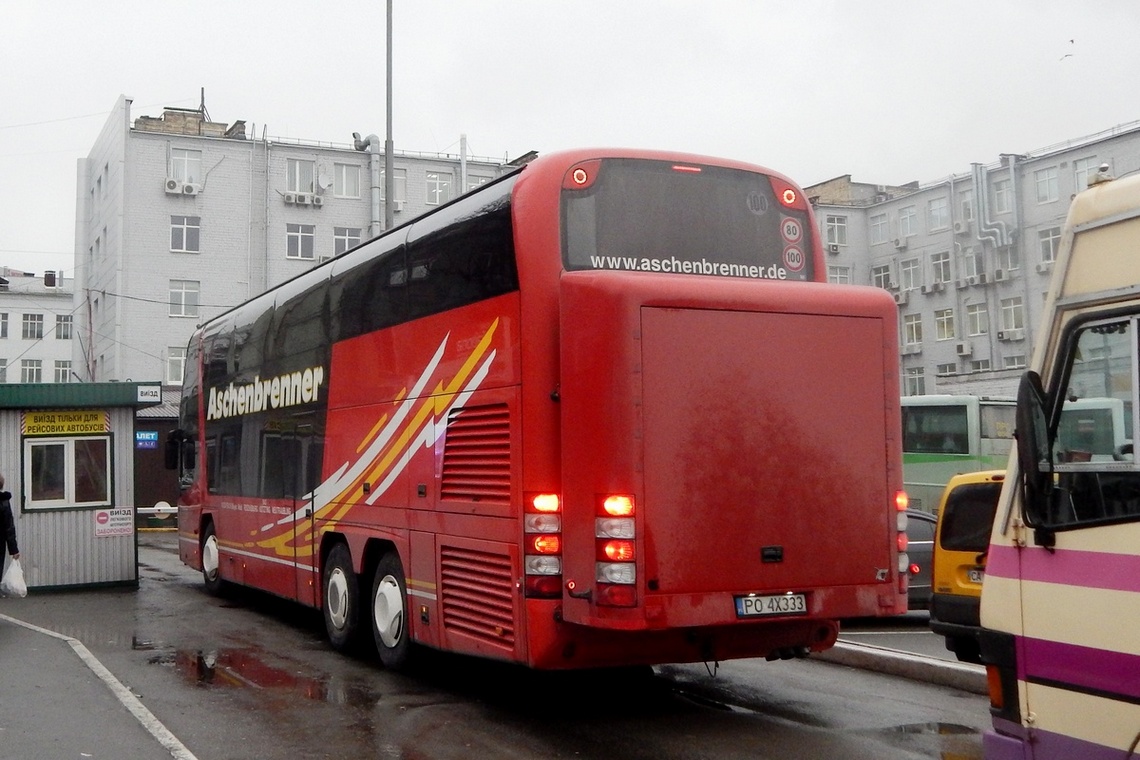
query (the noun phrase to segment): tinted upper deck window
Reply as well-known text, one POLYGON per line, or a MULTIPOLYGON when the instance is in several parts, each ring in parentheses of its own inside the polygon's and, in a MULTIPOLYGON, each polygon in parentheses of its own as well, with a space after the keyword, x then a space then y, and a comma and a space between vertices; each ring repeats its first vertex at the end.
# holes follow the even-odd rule
POLYGON ((769 176, 759 173, 721 167, 686 165, 657 161, 626 159, 607 159, 592 164, 593 174, 581 189, 566 189, 562 195, 564 267, 571 270, 604 269, 800 280, 812 280, 810 225, 805 212, 787 208, 778 202, 769 176), (788 261, 801 266, 794 272, 788 261), (798 253, 788 256, 788 248, 794 248, 798 253))

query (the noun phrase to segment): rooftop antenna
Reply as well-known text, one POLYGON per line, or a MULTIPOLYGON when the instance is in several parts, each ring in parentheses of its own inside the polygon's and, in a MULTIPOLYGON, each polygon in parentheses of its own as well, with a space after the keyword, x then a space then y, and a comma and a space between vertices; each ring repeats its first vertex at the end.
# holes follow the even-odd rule
POLYGON ((200 106, 199 110, 204 120, 208 122, 211 121, 205 105, 204 87, 200 87, 200 106))

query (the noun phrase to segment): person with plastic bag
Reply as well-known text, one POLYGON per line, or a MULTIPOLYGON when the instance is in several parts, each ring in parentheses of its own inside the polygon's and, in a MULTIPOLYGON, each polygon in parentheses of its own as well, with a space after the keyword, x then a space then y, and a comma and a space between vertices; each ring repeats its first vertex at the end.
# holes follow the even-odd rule
POLYGON ((19 563, 20 555, 16 534, 14 518, 11 507, 11 493, 4 490, 5 480, 4 476, 0 473, 0 532, 11 560, 0 581, 0 588, 4 593, 14 596, 25 596, 27 592, 22 570, 19 563))

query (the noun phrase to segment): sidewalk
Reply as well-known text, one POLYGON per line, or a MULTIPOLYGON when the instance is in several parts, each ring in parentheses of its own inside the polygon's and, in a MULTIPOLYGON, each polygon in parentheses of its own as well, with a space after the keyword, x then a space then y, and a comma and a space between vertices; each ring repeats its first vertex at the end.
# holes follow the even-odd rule
POLYGON ((4 694, 0 720, 0 756, 17 760, 82 760, 117 760, 159 758, 194 760, 194 756, 77 640, 22 622, 16 617, 0 613, 0 690, 4 694))

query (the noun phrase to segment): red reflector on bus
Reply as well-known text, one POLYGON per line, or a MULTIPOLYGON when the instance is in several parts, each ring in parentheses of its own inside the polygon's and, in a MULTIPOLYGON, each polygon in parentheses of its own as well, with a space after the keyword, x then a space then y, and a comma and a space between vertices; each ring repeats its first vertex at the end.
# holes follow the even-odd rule
POLYGON ((561 597, 561 592, 562 576, 538 576, 528 575, 525 579, 525 595, 530 598, 557 598, 561 597))
POLYGON ((917 575, 920 571, 920 567, 916 564, 911 564, 909 568, 909 572, 913 575, 917 575))
POLYGON ((596 603, 600 606, 623 607, 632 607, 637 605, 636 587, 629 585, 615 585, 598 583, 596 587, 596 603))
POLYGON ((901 532, 896 534, 896 539, 899 552, 905 552, 908 547, 908 537, 905 532, 901 532))

